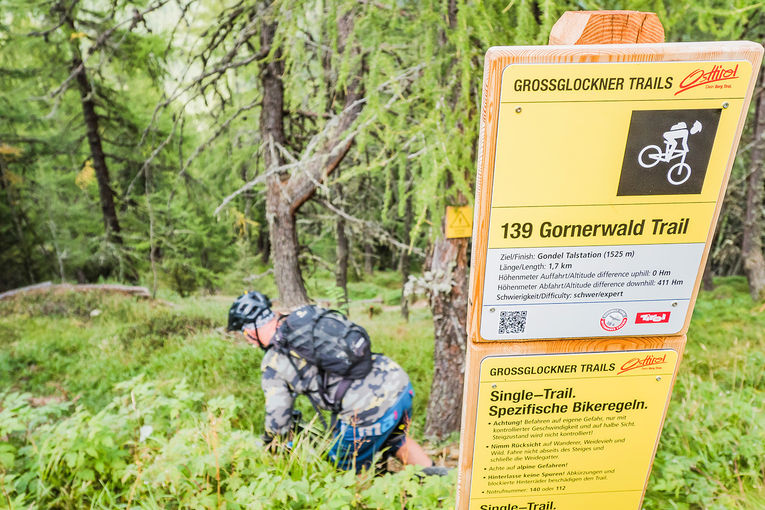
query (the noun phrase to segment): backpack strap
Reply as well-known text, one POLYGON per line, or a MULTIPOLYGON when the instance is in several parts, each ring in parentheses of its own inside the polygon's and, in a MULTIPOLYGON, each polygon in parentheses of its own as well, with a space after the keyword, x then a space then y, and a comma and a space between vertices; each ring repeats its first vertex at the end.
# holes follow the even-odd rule
POLYGON ((342 379, 338 384, 335 394, 334 399, 332 410, 331 423, 330 427, 333 431, 335 429, 337 422, 337 418, 339 413, 342 409, 342 399, 344 395, 348 390, 352 383, 352 380, 348 379, 342 379))
MULTIPOLYGON (((306 392, 305 395, 309 400, 317 415, 322 425, 325 430, 327 429, 327 424, 318 406, 311 395, 310 392, 306 392)), ((301 373, 294 362, 293 357, 289 352, 283 353, 287 356, 290 363, 295 371, 298 378, 302 379, 301 373)), ((333 428, 336 421, 336 413, 333 412, 332 423, 333 428)))
POLYGON ((342 400, 345 394, 348 390, 352 384, 353 380, 344 378, 338 383, 334 398, 333 412, 338 412, 342 410, 342 400))
MULTIPOLYGON (((279 331, 280 327, 285 323, 287 319, 287 315, 279 314, 276 327, 274 331, 274 335, 271 340, 269 347, 277 346, 277 350, 280 350, 282 339, 281 335, 279 331)), ((282 353, 285 349, 281 349, 282 353)))
MULTIPOLYGON (((336 426, 338 414, 342 409, 342 399, 354 380, 343 378, 338 382, 332 405, 330 406, 332 411, 330 429, 334 430, 336 426)), ((324 373, 325 387, 327 383, 327 375, 324 373)))

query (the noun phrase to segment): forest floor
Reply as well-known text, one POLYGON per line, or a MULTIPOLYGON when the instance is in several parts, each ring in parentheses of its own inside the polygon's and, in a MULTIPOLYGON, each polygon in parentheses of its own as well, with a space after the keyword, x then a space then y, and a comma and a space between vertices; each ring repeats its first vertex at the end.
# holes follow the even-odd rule
MULTIPOLYGON (((409 484, 406 469, 393 480, 350 480, 331 472, 307 446, 278 461, 262 456, 256 444, 263 424, 263 399, 259 381, 260 352, 223 329, 233 295, 180 298, 164 292, 157 301, 130 296, 86 292, 37 294, 0 301, 0 483, 7 498, 0 498, 0 508, 67 506, 66 501, 90 501, 94 507, 117 508, 137 494, 169 503, 206 505, 218 497, 247 502, 244 491, 264 508, 282 508, 276 501, 302 491, 300 483, 316 484, 315 496, 292 508, 336 508, 325 501, 342 494, 354 501, 352 508, 392 508, 379 501, 417 501, 418 508, 449 508, 453 503, 455 478, 410 488, 404 497, 395 486, 409 484), (296 484, 273 488, 256 474, 273 470, 296 484), (236 452, 248 451, 252 465, 242 465, 236 452), (149 486, 136 485, 145 472, 154 474, 149 486), (153 442, 139 442, 150 426, 153 442), (211 473, 222 493, 210 485, 211 473)), ((762 303, 751 303, 743 278, 721 279, 715 291, 700 293, 643 507, 647 509, 765 508, 765 314, 762 303)), ((377 299, 370 288, 351 305, 351 317, 368 329, 375 349, 395 358, 408 372, 416 392, 412 434, 440 464, 455 468, 458 464, 459 438, 456 433, 444 442, 429 442, 422 434, 432 371, 433 328, 427 301, 417 300, 406 323, 391 298, 377 299)), ((314 413, 302 397, 297 404, 308 418, 314 413)), ((395 290, 381 289, 380 296, 392 296, 395 290)))

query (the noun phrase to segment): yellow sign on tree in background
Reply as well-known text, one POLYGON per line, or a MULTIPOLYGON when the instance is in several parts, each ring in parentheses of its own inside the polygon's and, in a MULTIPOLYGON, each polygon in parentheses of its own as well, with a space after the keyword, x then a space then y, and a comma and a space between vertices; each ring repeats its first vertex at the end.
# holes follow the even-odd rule
POLYGON ((446 238, 463 238, 472 236, 472 228, 473 208, 470 206, 447 206, 446 211, 446 238))

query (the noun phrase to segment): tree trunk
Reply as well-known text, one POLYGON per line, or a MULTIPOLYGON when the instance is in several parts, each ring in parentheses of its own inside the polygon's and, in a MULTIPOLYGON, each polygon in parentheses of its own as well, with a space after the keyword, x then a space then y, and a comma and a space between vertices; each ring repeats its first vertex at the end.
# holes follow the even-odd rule
MULTIPOLYGON (((260 128, 264 146, 266 169, 271 174, 267 179, 266 211, 270 232, 275 279, 283 306, 292 308, 307 303, 308 299, 298 261, 299 248, 297 239, 296 212, 313 194, 321 182, 336 169, 349 150, 354 138, 347 136, 347 132, 361 111, 361 78, 363 67, 346 85, 343 110, 327 123, 322 134, 322 142, 314 151, 313 156, 290 175, 285 172, 272 173, 284 163, 278 146, 287 147, 283 123, 283 81, 284 65, 281 59, 281 53, 278 49, 261 70, 263 97, 260 122, 260 128)), ((343 48, 353 30, 353 11, 348 11, 338 19, 338 47, 343 48)), ((261 47, 263 51, 271 48, 276 34, 277 24, 263 22, 261 33, 261 47)), ((354 47, 353 52, 358 55, 359 49, 354 47)))
POLYGON ((712 270, 712 260, 711 247, 710 252, 707 259, 702 277, 702 286, 703 290, 708 291, 714 290, 714 284, 712 270))
POLYGON ((426 264, 438 282, 448 284, 449 292, 434 290, 430 293, 430 304, 433 315, 434 327, 434 370, 425 428, 426 435, 442 439, 455 431, 459 430, 461 417, 464 374, 468 288, 467 255, 468 239, 446 239, 440 236, 434 243, 426 264))
MULTIPOLYGON (((109 240, 118 244, 122 244, 121 230, 116 213, 114 202, 114 194, 110 184, 110 178, 102 146, 99 128, 99 119, 95 109, 94 92, 88 78, 86 69, 83 62, 77 40, 76 38, 70 44, 72 51, 72 71, 75 75, 81 99, 81 104, 91 156, 99 190, 100 203, 106 235, 109 240)), ((68 18, 67 22, 72 31, 76 31, 73 19, 68 18)))
MULTIPOLYGON (((280 298, 283 306, 292 308, 308 303, 308 299, 301 273, 298 259, 299 249, 295 217, 287 205, 279 201, 274 209, 267 207, 275 282, 279 291, 280 298)), ((278 198, 281 192, 274 188, 272 181, 268 187, 268 195, 276 194, 278 198)), ((276 183, 279 188, 282 183, 276 183)))
POLYGON ((267 265, 270 259, 271 243, 270 245, 269 230, 266 228, 260 227, 258 232, 257 245, 257 249, 261 256, 261 262, 267 265))
MULTIPOLYGON (((345 219, 341 216, 337 214, 336 225, 336 263, 335 276, 336 286, 343 290, 343 295, 341 307, 347 315, 349 311, 349 301, 347 284, 348 276, 349 246, 349 241, 345 231, 345 219)), ((342 197, 342 186, 338 184, 335 187, 337 197, 342 197)))
MULTIPOLYGON (((758 95, 756 103, 754 135, 754 146, 751 157, 751 167, 747 182, 746 205, 742 241, 742 256, 744 268, 747 277, 752 298, 757 301, 765 298, 765 258, 763 257, 761 216, 760 212, 763 206, 763 159, 765 155, 765 104, 762 91, 758 95)), ((765 84, 765 74, 761 78, 761 86, 765 84)))
MULTIPOLYGON (((448 285, 449 292, 442 292, 434 289, 430 293, 430 304, 434 325, 434 371, 426 420, 425 433, 440 439, 459 429, 461 419, 465 356, 467 337, 466 324, 467 320, 468 272, 467 250, 469 239, 445 239, 445 219, 441 226, 441 235, 434 243, 426 265, 437 281, 448 285)), ((458 9, 456 0, 449 0, 447 7, 448 20, 451 28, 455 29, 458 9)), ((460 193, 457 198, 458 205, 464 205, 468 202, 460 193)), ((454 102, 459 96, 459 90, 454 90, 453 94, 454 102)))
POLYGON ((714 277, 712 259, 714 248, 718 240, 717 239, 720 234, 720 228, 723 221, 725 210, 724 204, 723 207, 719 215, 715 225, 709 252, 702 277, 702 286, 704 291, 712 291, 715 287, 713 277, 714 277))
MULTIPOLYGON (((242 195, 242 199, 244 203, 243 212, 244 219, 250 219, 252 211, 252 204, 254 200, 254 191, 251 189, 247 189, 242 195)), ((252 243, 253 237, 250 226, 246 223, 244 226, 243 237, 247 242, 248 245, 252 243)), ((243 164, 240 170, 240 174, 241 178, 244 183, 248 182, 250 178, 248 175, 248 165, 243 164)))
MULTIPOLYGON (((411 241, 411 233, 413 218, 411 187, 411 171, 407 165, 405 178, 407 182, 404 188, 406 193, 405 202, 404 225, 403 243, 408 246, 411 241)), ((409 304, 408 299, 404 292, 404 287, 409 279, 410 271, 410 255, 408 249, 401 250, 399 263, 402 281, 401 308, 401 315, 408 323, 409 317, 409 304)))
POLYGON ((368 275, 373 275, 374 271, 374 253, 372 244, 368 241, 364 241, 364 272, 368 275))
MULTIPOLYGON (((308 303, 308 299, 302 278, 298 259, 299 249, 295 219, 291 205, 289 196, 284 189, 288 183, 288 175, 277 171, 267 177, 266 213, 269 230, 275 280, 283 307, 293 307, 308 303)), ((264 144, 264 159, 267 172, 272 172, 284 163, 278 145, 287 146, 283 122, 283 111, 284 95, 282 78, 284 71, 284 64, 281 58, 281 51, 277 50, 272 59, 264 65, 261 71, 261 78, 263 89, 263 99, 260 117, 260 131, 264 144)), ((263 22, 261 33, 261 48, 270 48, 273 43, 277 27, 276 23, 263 22)))

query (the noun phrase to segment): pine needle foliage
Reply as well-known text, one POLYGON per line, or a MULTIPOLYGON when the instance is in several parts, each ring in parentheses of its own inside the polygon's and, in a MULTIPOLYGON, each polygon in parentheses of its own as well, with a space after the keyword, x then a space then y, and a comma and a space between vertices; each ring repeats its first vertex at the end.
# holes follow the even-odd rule
MULTIPOLYGON (((294 0, 283 2, 224 0, 150 0, 25 2, 2 0, 4 16, 0 24, 0 144, 14 149, 0 153, 3 189, 0 198, 0 269, 3 289, 44 280, 153 279, 182 293, 214 290, 232 279, 218 274, 232 267, 268 259, 264 148, 259 129, 262 101, 261 71, 268 62, 283 61, 285 144, 279 150, 292 174, 316 154, 327 128, 342 112, 345 94, 360 79, 364 107, 346 134, 353 143, 337 170, 318 184, 314 205, 298 211, 302 260, 334 264, 333 218, 342 211, 352 236, 352 265, 359 265, 366 244, 381 267, 393 267, 401 250, 411 251, 420 263, 430 240, 438 235, 445 206, 472 200, 484 54, 490 46, 546 44, 552 24, 567 10, 627 9, 658 12, 669 41, 763 39, 763 4, 744 0, 700 0, 687 5, 660 0, 561 0, 407 1, 294 0), (99 207, 99 188, 86 170, 92 160, 71 69, 74 48, 82 52, 95 100, 118 215, 127 242, 120 247, 105 233, 99 207), (276 24, 275 40, 267 49, 261 39, 263 22, 276 24), (352 19, 352 31, 343 42, 338 20, 352 19), (251 183, 216 214, 215 209, 247 183, 251 183), (59 24, 63 12, 73 15, 73 27, 59 24), (343 195, 331 192, 335 184, 343 185, 343 195), (204 244, 207 255, 191 254, 204 244)), ((718 272, 735 273, 741 269, 738 236, 742 210, 727 208, 713 258, 718 272)), ((743 196, 741 176, 732 183, 731 197, 743 196)), ((749 167, 738 163, 737 173, 749 167)))

